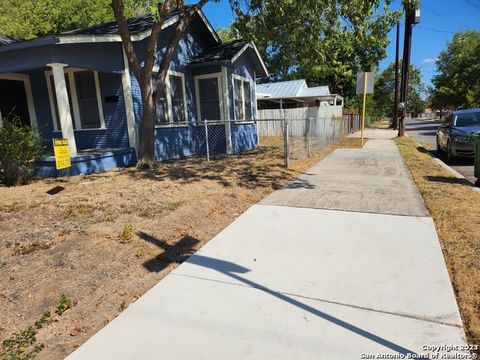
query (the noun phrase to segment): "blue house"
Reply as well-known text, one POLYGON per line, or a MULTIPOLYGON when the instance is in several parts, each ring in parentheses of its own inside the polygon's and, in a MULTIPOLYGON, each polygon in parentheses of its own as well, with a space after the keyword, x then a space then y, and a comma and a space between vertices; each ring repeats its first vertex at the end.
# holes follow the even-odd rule
MULTIPOLYGON (((91 173, 114 167, 135 164, 138 145, 138 130, 142 114, 140 91, 137 81, 129 69, 115 22, 28 41, 0 35, 0 127, 2 114, 16 113, 25 124, 35 125, 47 148, 51 150, 53 138, 68 138, 72 159, 72 167, 67 174, 91 173)), ((203 120, 233 120, 215 126, 224 136, 216 137, 214 144, 209 143, 217 152, 236 153, 253 148, 257 143, 257 129, 254 121, 256 108, 255 79, 269 75, 254 43, 238 40, 223 44, 203 13, 199 12, 181 39, 177 52, 171 63, 167 79, 166 97, 158 106, 155 136, 155 156, 160 161, 205 153, 205 129, 203 120)), ((150 15, 128 19, 130 33, 141 62, 149 39, 152 23, 150 15)), ((165 23, 158 47, 160 61, 179 17, 173 14, 165 23)), ((56 176, 53 157, 47 157, 40 162, 36 172, 37 176, 56 176)))

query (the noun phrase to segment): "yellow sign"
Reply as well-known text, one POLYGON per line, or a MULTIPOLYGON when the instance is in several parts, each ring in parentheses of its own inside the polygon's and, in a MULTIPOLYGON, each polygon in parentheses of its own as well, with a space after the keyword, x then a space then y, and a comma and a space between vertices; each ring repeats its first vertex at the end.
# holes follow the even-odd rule
POLYGON ((68 140, 66 139, 53 139, 54 151, 55 161, 57 170, 63 169, 71 167, 71 162, 70 153, 68 145, 68 140))

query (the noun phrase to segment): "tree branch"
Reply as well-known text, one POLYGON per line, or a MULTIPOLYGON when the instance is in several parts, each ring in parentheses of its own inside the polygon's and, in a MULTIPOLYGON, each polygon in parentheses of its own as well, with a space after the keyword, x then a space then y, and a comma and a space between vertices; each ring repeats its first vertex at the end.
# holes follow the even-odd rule
POLYGON ((151 77, 152 70, 154 65, 157 58, 157 53, 158 41, 160 37, 164 23, 166 19, 171 13, 171 6, 172 0, 166 0, 163 4, 159 3, 158 8, 159 19, 154 23, 152 29, 147 50, 146 60, 144 70, 146 76, 151 77))
POLYGON ((142 77, 142 73, 137 56, 136 55, 128 28, 127 21, 125 15, 123 0, 111 0, 111 6, 113 10, 114 16, 118 25, 119 31, 120 36, 122 40, 123 48, 127 57, 129 65, 136 77, 140 81, 142 77))
POLYGON ((185 8, 183 0, 176 0, 179 13, 179 19, 177 23, 173 34, 166 49, 166 51, 162 59, 158 72, 157 80, 155 86, 155 101, 157 102, 163 95, 165 90, 164 88, 167 72, 171 61, 178 47, 179 42, 188 26, 192 21, 198 12, 209 0, 201 0, 196 4, 190 7, 185 8))

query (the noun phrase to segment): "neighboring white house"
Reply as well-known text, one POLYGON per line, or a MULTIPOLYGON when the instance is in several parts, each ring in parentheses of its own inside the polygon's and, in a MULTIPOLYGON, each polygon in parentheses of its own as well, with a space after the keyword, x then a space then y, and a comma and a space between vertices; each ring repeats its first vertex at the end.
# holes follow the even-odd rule
POLYGON ((316 107, 330 105, 343 106, 344 98, 337 94, 330 94, 328 86, 309 87, 304 79, 261 84, 256 85, 257 103, 258 110, 267 109, 282 109, 304 107, 316 107))

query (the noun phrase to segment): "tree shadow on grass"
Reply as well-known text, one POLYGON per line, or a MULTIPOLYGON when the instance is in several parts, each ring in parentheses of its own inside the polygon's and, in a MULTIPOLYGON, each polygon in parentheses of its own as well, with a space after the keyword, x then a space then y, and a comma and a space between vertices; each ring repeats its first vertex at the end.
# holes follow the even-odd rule
POLYGON ((424 176, 424 179, 430 182, 436 182, 448 184, 456 184, 463 185, 472 186, 472 183, 466 179, 444 176, 424 176))
POLYGON ((161 162, 157 168, 148 170, 137 170, 129 172, 130 176, 136 178, 160 181, 169 180, 185 183, 199 182, 205 180, 215 181, 225 187, 237 186, 249 189, 254 189, 258 187, 269 187, 275 189, 281 188, 285 182, 290 179, 292 175, 290 171, 282 167, 282 163, 281 158, 275 158, 276 154, 269 151, 263 151, 259 148, 248 152, 237 155, 221 156, 214 158, 208 163, 204 159, 196 158, 187 158, 161 162))

